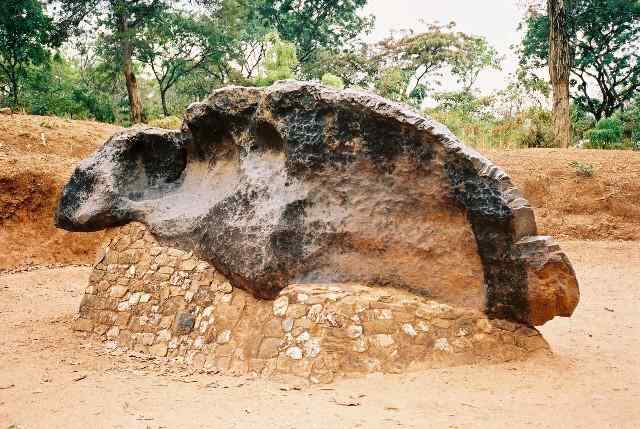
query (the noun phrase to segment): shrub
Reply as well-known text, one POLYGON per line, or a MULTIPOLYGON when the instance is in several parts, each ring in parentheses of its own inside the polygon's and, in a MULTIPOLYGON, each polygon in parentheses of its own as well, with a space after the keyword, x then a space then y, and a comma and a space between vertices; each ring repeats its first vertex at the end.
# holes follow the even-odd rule
POLYGON ((516 135, 516 141, 520 147, 537 148, 553 147, 553 142, 552 121, 551 112, 540 108, 531 108, 519 114, 522 123, 522 127, 516 135))
POLYGON ((623 137, 627 144, 625 145, 636 151, 640 150, 640 95, 634 101, 628 109, 620 113, 620 117, 623 123, 623 137))
POLYGON ((615 116, 601 119, 597 124, 595 128, 587 132, 586 135, 589 140, 588 147, 594 149, 620 149, 624 146, 622 145, 623 129, 623 124, 619 117, 615 116))
POLYGON ((446 125, 451 131, 465 143, 480 149, 534 148, 551 147, 553 143, 551 117, 550 112, 540 108, 532 108, 513 116, 509 116, 502 118, 496 118, 484 112, 480 117, 460 110, 443 110, 439 108, 426 111, 430 116, 446 125))
POLYGON ((338 89, 344 89, 345 86, 343 80, 338 76, 334 75, 330 73, 326 73, 322 76, 321 81, 321 83, 327 86, 332 87, 338 89))
POLYGON ((569 163, 569 165, 574 168, 577 175, 583 177, 592 177, 594 174, 594 169, 593 165, 584 163, 577 161, 573 161, 569 163))
POLYGON ((574 142, 578 142, 585 139, 586 133, 594 127, 596 123, 595 119, 592 114, 580 109, 577 105, 573 104, 571 106, 571 119, 573 139, 574 142))
POLYGON ((181 128, 182 122, 182 118, 175 116, 167 116, 169 117, 156 118, 149 121, 149 125, 153 127, 168 129, 177 129, 181 128))

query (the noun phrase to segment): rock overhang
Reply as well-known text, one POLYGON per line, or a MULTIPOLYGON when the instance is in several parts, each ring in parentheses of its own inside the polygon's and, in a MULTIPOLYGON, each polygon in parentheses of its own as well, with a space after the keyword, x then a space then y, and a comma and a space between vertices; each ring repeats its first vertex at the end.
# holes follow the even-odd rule
POLYGON ((476 151, 461 144, 444 126, 378 96, 358 91, 337 91, 317 84, 287 81, 267 88, 226 87, 214 92, 206 101, 189 106, 181 132, 145 128, 133 129, 113 137, 90 158, 81 163, 64 189, 56 216, 56 225, 70 230, 93 230, 134 221, 145 222, 157 237, 177 247, 193 250, 226 275, 233 284, 263 298, 272 298, 289 283, 312 282, 356 282, 398 287, 455 305, 481 309, 492 316, 538 325, 557 315, 569 316, 577 304, 579 295, 576 277, 567 258, 549 237, 538 237, 532 208, 507 175, 476 151))

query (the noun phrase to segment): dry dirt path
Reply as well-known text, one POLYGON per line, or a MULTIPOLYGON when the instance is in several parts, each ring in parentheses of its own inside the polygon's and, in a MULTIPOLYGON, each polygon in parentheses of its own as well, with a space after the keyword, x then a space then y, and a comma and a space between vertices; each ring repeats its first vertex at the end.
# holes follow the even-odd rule
POLYGON ((154 361, 110 352, 101 345, 70 331, 70 322, 89 274, 82 266, 0 275, 0 429, 17 428, 281 428, 636 428, 640 427, 640 320, 637 310, 640 305, 640 242, 565 242, 564 247, 572 259, 581 282, 582 300, 573 318, 552 321, 541 329, 555 351, 555 357, 484 367, 462 367, 342 381, 329 386, 297 386, 293 380, 269 380, 224 377, 211 374, 190 374, 184 370, 164 368, 154 361), (337 403, 348 399, 361 405, 345 406, 337 403))

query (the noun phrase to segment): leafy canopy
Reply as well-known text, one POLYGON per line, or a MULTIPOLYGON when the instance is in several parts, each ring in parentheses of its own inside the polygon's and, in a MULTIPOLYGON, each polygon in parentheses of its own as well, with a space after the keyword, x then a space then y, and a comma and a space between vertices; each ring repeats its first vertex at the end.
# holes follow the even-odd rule
MULTIPOLYGON (((593 114, 596 119, 611 115, 631 99, 640 87, 640 57, 637 53, 640 48, 640 2, 633 0, 566 0, 568 28, 573 55, 572 76, 570 83, 572 90, 572 97, 579 107, 593 114)), ((538 67, 547 65, 549 46, 549 22, 545 9, 533 9, 526 21, 527 30, 522 46, 522 63, 538 67)))
POLYGON ((368 0, 317 0, 313 1, 295 0, 255 0, 255 12, 264 25, 277 31, 283 39, 292 42, 296 47, 300 63, 305 63, 312 60, 320 48, 335 49, 342 47, 350 40, 372 28, 373 18, 359 15, 368 0))
POLYGON ((488 68, 499 69, 502 58, 498 54, 497 50, 488 44, 485 38, 462 33, 458 33, 459 41, 459 49, 451 59, 451 71, 456 76, 458 81, 463 87, 463 92, 470 93, 479 76, 480 72, 488 68))
POLYGON ((192 16, 179 11, 166 10, 158 13, 149 20, 139 33, 138 37, 134 41, 134 57, 150 69, 158 84, 160 91, 164 116, 169 116, 165 93, 182 79, 197 69, 223 61, 231 41, 226 33, 218 31, 220 27, 210 18, 205 16, 192 16))
POLYGON ((375 48, 379 51, 374 57, 382 71, 375 87, 384 95, 402 101, 408 101, 420 105, 427 93, 440 84, 439 79, 447 67, 463 86, 463 91, 470 92, 480 72, 487 67, 499 67, 500 60, 495 49, 488 45, 485 39, 455 31, 455 23, 451 22, 447 25, 429 24, 426 31, 418 34, 411 32, 399 38, 391 37, 380 42, 375 48))
POLYGON ((293 43, 282 40, 276 31, 267 35, 265 39, 265 43, 268 47, 264 57, 263 68, 263 72, 256 82, 259 86, 266 86, 270 85, 276 81, 290 79, 294 78, 294 71, 298 64, 296 48, 293 43))
POLYGON ((47 48, 59 45, 60 40, 55 37, 52 18, 46 16, 41 5, 38 0, 1 0, 0 5, 0 85, 8 96, 15 108, 19 103, 19 84, 26 76, 28 66, 42 64, 47 60, 49 54, 47 48))

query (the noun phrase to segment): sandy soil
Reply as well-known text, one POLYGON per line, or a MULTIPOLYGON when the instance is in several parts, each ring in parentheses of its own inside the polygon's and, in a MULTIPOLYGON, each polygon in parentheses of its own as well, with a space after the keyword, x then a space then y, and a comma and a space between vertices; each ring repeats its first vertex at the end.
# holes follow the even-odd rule
POLYGON ((640 345, 640 322, 636 314, 640 299, 640 242, 563 242, 581 281, 582 300, 573 318, 551 321, 541 329, 556 354, 528 361, 481 367, 469 366, 399 375, 378 375, 362 379, 345 380, 329 386, 306 386, 295 380, 234 378, 211 374, 191 374, 187 369, 166 367, 152 359, 109 351, 105 346, 70 330, 70 323, 89 275, 86 266, 44 270, 0 275, 0 428, 380 428, 640 428, 640 345))

